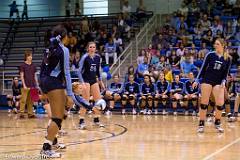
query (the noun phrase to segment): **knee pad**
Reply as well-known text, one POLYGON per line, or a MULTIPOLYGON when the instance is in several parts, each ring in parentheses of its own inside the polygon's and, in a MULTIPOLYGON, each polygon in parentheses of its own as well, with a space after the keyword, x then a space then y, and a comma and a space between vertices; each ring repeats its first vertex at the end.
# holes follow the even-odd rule
POLYGON ((198 99, 199 98, 196 97, 192 98, 192 101, 197 101, 198 99))
POLYGON ((11 101, 13 99, 8 97, 7 100, 7 101, 11 101))
POLYGON ((106 106, 106 104, 105 100, 101 99, 96 102, 94 107, 95 107, 99 110, 103 110, 101 111, 105 110, 106 106))
POLYGON ((59 129, 61 129, 62 119, 56 118, 52 118, 52 121, 56 123, 59 129))
POLYGON ((183 100, 184 101, 188 101, 188 98, 183 97, 182 101, 183 100))
POLYGON ((225 102, 226 105, 229 105, 230 104, 230 100, 228 99, 226 99, 225 102))
POLYGON ((219 105, 216 106, 217 110, 221 111, 225 108, 222 106, 217 106, 219 105))
POLYGON ((134 95, 129 95, 129 100, 131 100, 129 101, 134 100, 135 96, 134 98, 134 95))
POLYGON ((202 110, 207 110, 208 106, 209 105, 201 104, 200 106, 202 110))
POLYGON ((209 103, 211 106, 215 106, 216 105, 215 102, 211 101, 209 103))

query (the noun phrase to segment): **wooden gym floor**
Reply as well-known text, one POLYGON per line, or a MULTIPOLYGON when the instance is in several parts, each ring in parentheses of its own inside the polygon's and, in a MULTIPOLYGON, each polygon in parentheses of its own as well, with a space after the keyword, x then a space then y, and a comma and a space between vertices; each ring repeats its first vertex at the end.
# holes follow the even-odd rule
MULTIPOLYGON (((169 116, 156 115, 147 116, 139 115, 135 116, 129 115, 124 116, 120 115, 104 116, 101 117, 102 122, 106 124, 105 128, 99 128, 92 125, 92 118, 88 117, 86 120, 88 126, 88 130, 78 130, 78 115, 70 115, 68 119, 63 123, 63 127, 69 134, 58 139, 67 145, 67 149, 63 153, 62 159, 67 160, 198 160, 202 159, 207 160, 240 160, 240 129, 239 122, 229 123, 223 117, 223 126, 226 132, 222 134, 216 133, 212 123, 206 123, 205 133, 200 135, 196 133, 198 118, 190 116, 169 116)), ((16 115, 9 115, 5 112, 0 112, 0 160, 9 159, 39 159, 39 154, 46 131, 46 127, 48 120, 45 115, 41 115, 38 119, 27 119, 21 120, 17 119, 16 115)))

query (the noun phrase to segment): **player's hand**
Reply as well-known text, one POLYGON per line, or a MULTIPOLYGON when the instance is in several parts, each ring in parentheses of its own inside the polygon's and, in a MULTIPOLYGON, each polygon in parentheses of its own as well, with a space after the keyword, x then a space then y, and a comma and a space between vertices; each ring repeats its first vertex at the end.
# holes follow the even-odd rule
POLYGON ((71 96, 67 96, 66 101, 66 105, 68 108, 72 108, 72 107, 74 104, 74 102, 71 96))
POLYGON ((222 88, 226 87, 225 86, 225 82, 222 82, 221 85, 222 88))
POLYGON ((192 88, 195 89, 197 87, 198 83, 196 82, 195 82, 192 84, 192 88))

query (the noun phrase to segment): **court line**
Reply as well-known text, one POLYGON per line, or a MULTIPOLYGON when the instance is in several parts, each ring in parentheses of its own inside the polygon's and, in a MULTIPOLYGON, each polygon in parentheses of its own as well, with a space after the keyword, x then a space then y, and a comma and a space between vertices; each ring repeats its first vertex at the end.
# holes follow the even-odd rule
MULTIPOLYGON (((124 130, 123 131, 116 134, 114 133, 111 134, 111 136, 109 136, 101 138, 94 139, 82 141, 77 141, 70 143, 66 144, 66 146, 73 146, 81 144, 90 143, 94 142, 99 141, 105 140, 117 137, 122 135, 128 131, 128 130, 125 126, 118 124, 113 124, 120 127, 124 130)), ((38 148, 33 148, 35 149, 20 150, 14 151, 0 152, 0 155, 3 154, 15 153, 24 152, 37 151, 40 149, 38 148)), ((110 131, 109 133, 111 133, 110 131)))
POLYGON ((239 142, 240 141, 240 137, 230 143, 224 146, 216 151, 202 159, 205 160, 209 160, 215 156, 216 155, 230 147, 235 144, 239 142))

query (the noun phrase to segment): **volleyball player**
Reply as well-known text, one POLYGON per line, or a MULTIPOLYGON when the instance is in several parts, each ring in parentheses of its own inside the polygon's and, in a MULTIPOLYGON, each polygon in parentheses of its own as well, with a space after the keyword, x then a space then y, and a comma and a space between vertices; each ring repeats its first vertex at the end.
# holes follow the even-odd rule
POLYGON ((137 113, 136 110, 136 103, 138 99, 139 93, 140 93, 139 84, 134 81, 134 75, 132 75, 130 74, 128 78, 129 81, 125 83, 122 96, 122 114, 125 114, 126 110, 125 109, 127 104, 130 103, 130 104, 132 108, 132 114, 136 114, 137 113))
POLYGON ((159 81, 156 82, 156 93, 154 103, 155 110, 155 114, 159 113, 158 112, 158 108, 157 110, 159 102, 161 102, 163 106, 163 109, 162 114, 165 115, 167 114, 166 108, 166 104, 169 97, 170 91, 170 87, 171 87, 168 81, 166 81, 164 77, 165 77, 164 73, 162 71, 159 76, 159 81))
POLYGON ((155 87, 153 83, 152 84, 150 75, 146 74, 144 76, 144 81, 142 85, 141 84, 141 89, 140 96, 141 94, 140 103, 141 101, 140 105, 141 111, 140 113, 151 115, 152 113, 153 104, 153 100, 155 96, 155 87), (147 112, 146 106, 148 106, 148 110, 147 112))
POLYGON ((184 89, 184 84, 180 81, 180 77, 179 75, 175 75, 174 80, 171 85, 171 95, 172 93, 171 97, 172 101, 173 113, 175 115, 177 115, 177 105, 179 102, 180 106, 182 104, 181 101, 183 99, 184 89))
POLYGON ((107 90, 104 97, 109 101, 109 106, 107 111, 106 112, 107 115, 111 114, 111 110, 114 108, 115 104, 115 102, 119 101, 121 100, 121 96, 123 88, 123 84, 120 82, 119 81, 119 75, 117 74, 116 73, 113 77, 113 83, 110 84, 108 91, 107 90))
MULTIPOLYGON (((198 76, 196 81, 200 78, 202 78, 201 91, 201 101, 200 112, 199 116, 200 116, 199 126, 197 132, 202 133, 204 132, 204 129, 205 121, 209 99, 209 98, 212 92, 213 94, 216 105, 215 123, 215 127, 217 131, 221 133, 225 131, 224 130, 221 126, 221 119, 224 102, 224 91, 226 80, 229 70, 231 66, 231 58, 228 53, 226 49, 226 44, 224 40, 220 38, 217 38, 214 44, 215 51, 211 52, 206 55, 200 71, 199 72, 198 76)), ((193 87, 194 89, 197 85, 197 83, 198 82, 194 82, 193 87)))
POLYGON ((73 102, 71 97, 73 96, 71 84, 70 70, 69 65, 69 50, 63 45, 61 41, 67 34, 66 30, 63 26, 59 25, 53 28, 53 38, 51 38, 51 44, 49 48, 45 50, 43 61, 41 66, 40 79, 40 87, 43 93, 46 94, 50 104, 52 116, 51 118, 52 120, 50 124, 47 129, 47 135, 45 140, 40 154, 44 158, 57 158, 61 157, 61 154, 56 152, 52 150, 52 145, 58 131, 61 126, 64 115, 65 105, 68 104, 72 104, 73 102))
MULTIPOLYGON (((106 89, 105 88, 104 84, 101 79, 100 73, 101 61, 100 57, 96 52, 96 43, 94 42, 89 42, 87 46, 87 53, 83 55, 79 63, 79 80, 83 88, 83 92, 82 94, 83 98, 89 102, 91 94, 93 96, 93 100, 97 103, 101 100, 102 102, 102 96, 100 91, 100 87, 104 90, 106 89)), ((80 107, 80 113, 79 128, 81 129, 85 129, 86 127, 84 117, 86 113, 87 109, 84 107, 80 107)), ((100 119, 101 112, 100 110, 96 110, 93 112, 95 112, 93 121, 95 125, 102 127, 104 127, 104 125, 100 123, 99 117, 100 119)))
POLYGON ((189 103, 191 100, 193 107, 193 111, 192 115, 195 116, 196 114, 197 107, 197 103, 199 92, 199 84, 197 87, 193 88, 192 86, 195 81, 193 72, 191 72, 188 74, 189 80, 186 81, 184 87, 185 85, 185 90, 184 88, 185 94, 183 100, 184 104, 183 104, 186 110, 185 113, 185 115, 188 115, 188 109, 189 103))

